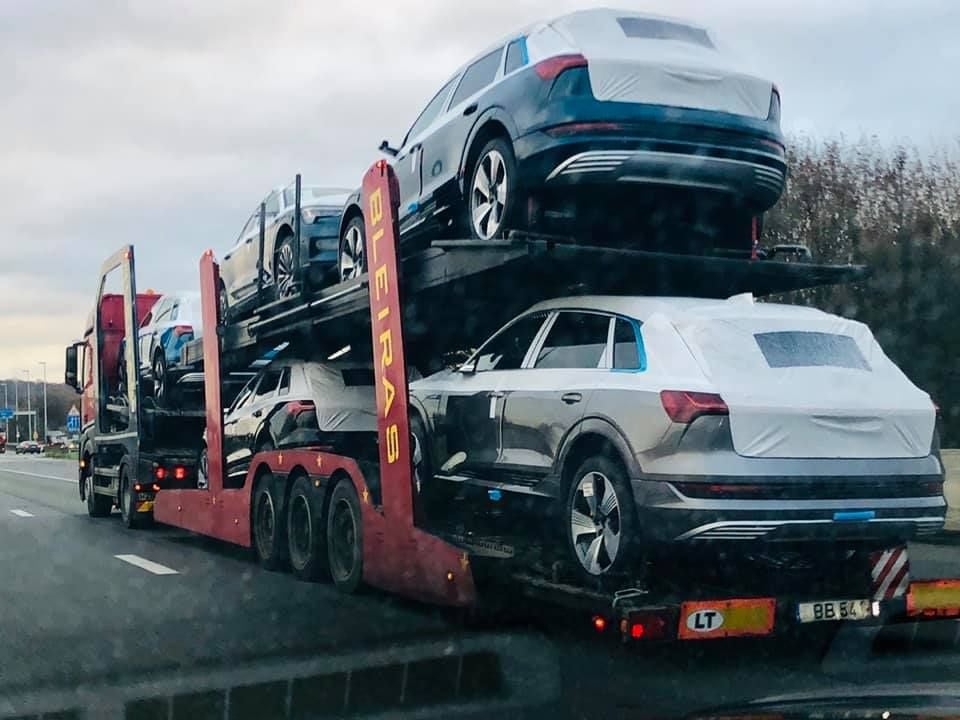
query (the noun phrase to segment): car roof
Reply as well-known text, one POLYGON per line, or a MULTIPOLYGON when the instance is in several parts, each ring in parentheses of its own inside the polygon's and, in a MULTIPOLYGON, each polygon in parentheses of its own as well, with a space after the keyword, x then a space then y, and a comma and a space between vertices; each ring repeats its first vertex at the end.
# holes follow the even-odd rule
POLYGON ((610 17, 617 18, 628 17, 667 21, 709 32, 709 28, 699 23, 693 22, 687 18, 643 12, 623 8, 599 7, 578 10, 531 23, 501 37, 495 42, 489 44, 481 51, 472 56, 458 67, 457 71, 449 77, 454 77, 475 61, 507 43, 520 37, 527 37, 533 33, 567 19, 591 17, 610 17))
POLYGON ((590 295, 557 298, 537 303, 526 312, 572 309, 608 312, 643 321, 656 314, 675 319, 710 316, 719 318, 772 317, 794 318, 799 317, 827 317, 829 314, 814 308, 776 303, 756 302, 752 294, 741 294, 725 299, 710 299, 686 297, 652 296, 612 296, 590 295))

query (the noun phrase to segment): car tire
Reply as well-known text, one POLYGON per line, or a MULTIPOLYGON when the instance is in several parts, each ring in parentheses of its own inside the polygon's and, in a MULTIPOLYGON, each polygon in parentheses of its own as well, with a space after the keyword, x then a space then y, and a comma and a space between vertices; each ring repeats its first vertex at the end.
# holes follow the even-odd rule
POLYGON ((297 265, 297 254, 294 244, 295 240, 294 236, 288 234, 283 237, 280 244, 275 251, 273 261, 273 277, 274 291, 276 299, 284 299, 292 297, 298 294, 299 282, 299 269, 297 265))
POLYGON ((582 580, 596 582, 602 578, 622 575, 629 569, 635 555, 637 523, 631 487, 621 464, 608 456, 599 454, 587 458, 572 475, 563 516, 563 527, 570 564, 582 580))
POLYGON ((281 499, 277 491, 275 479, 272 473, 267 472, 260 476, 255 490, 252 522, 254 548, 261 566, 268 570, 281 570, 286 561, 287 540, 284 526, 281 499))
POLYGON ((85 484, 85 496, 88 515, 95 518, 108 517, 111 513, 113 506, 113 500, 108 496, 97 494, 93 488, 93 480, 94 474, 93 467, 91 464, 84 480, 85 484))
POLYGON ((328 574, 328 561, 326 539, 326 529, 323 522, 323 507, 322 498, 314 488, 308 476, 302 473, 294 481, 287 503, 287 523, 288 553, 293 574, 300 580, 311 582, 319 580, 328 574))
POLYGON ((153 379, 153 397, 158 407, 164 406, 169 398, 169 389, 167 385, 167 370, 166 361, 162 351, 159 351, 155 353, 151 367, 153 379))
POLYGON ((338 482, 331 496, 327 518, 326 534, 330 574, 337 589, 346 594, 356 593, 362 585, 363 573, 363 548, 361 507, 353 481, 349 478, 343 478, 338 482))
POLYGON ((507 140, 497 137, 487 142, 477 155, 471 171, 469 182, 465 189, 465 204, 466 212, 465 225, 469 230, 471 238, 479 240, 489 240, 501 237, 512 220, 517 197, 517 180, 515 156, 511 145, 507 140))
POLYGON ((365 242, 365 227, 363 218, 358 216, 351 219, 345 227, 339 241, 338 262, 337 266, 339 282, 345 282, 356 278, 367 271, 367 264, 365 242))
POLYGON ((421 506, 427 517, 440 516, 451 500, 454 493, 454 484, 441 480, 435 480, 433 472, 430 439, 423 421, 419 415, 412 413, 410 421, 411 443, 411 453, 413 464, 413 471, 414 489, 420 499, 421 506))
POLYGON ((229 304, 229 297, 224 283, 221 281, 218 287, 218 301, 219 323, 222 326, 229 324, 231 314, 229 304))

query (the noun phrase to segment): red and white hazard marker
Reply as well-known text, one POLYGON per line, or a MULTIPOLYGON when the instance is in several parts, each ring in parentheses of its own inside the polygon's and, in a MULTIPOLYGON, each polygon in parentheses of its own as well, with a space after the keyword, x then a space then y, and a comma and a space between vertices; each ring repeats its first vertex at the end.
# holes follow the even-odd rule
POLYGON ((880 552, 872 553, 870 557, 871 565, 871 573, 874 591, 873 600, 887 600, 903 596, 907 591, 909 584, 909 559, 906 547, 899 547, 880 552))

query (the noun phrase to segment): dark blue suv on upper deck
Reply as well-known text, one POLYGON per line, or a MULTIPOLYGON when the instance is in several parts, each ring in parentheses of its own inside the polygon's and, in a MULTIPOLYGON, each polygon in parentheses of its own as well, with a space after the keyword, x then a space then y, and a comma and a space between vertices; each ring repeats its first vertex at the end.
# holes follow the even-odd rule
MULTIPOLYGON (((496 45, 460 69, 429 102, 397 149, 384 142, 380 149, 390 156, 399 181, 401 234, 405 239, 444 232, 484 239, 496 238, 508 227, 527 226, 555 218, 569 219, 570 186, 588 213, 604 200, 617 200, 616 207, 643 216, 668 204, 683 207, 683 202, 661 203, 662 196, 702 200, 722 213, 712 216, 746 221, 775 204, 783 189, 786 171, 778 90, 773 84, 742 69, 737 61, 719 51, 707 30, 679 21, 606 8, 577 12, 533 26, 496 45)), ((341 222, 339 271, 343 280, 363 271, 363 222, 358 192, 348 202, 341 222)), ((631 243, 643 236, 642 230, 627 237, 631 243)), ((687 218, 691 226, 704 218, 687 218)))

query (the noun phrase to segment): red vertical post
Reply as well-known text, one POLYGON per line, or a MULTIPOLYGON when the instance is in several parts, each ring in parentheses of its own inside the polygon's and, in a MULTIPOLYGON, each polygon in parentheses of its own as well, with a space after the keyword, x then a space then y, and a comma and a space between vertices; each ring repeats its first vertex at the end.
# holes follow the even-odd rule
POLYGON ((223 459, 222 442, 223 410, 221 394, 220 340, 218 330, 220 325, 218 292, 219 284, 219 266, 214 260, 212 251, 208 250, 202 255, 200 262, 201 312, 203 328, 204 385, 206 420, 206 442, 208 463, 207 474, 210 493, 217 493, 223 489, 223 459))
POLYGON ((362 185, 362 198, 365 221, 373 352, 375 369, 382 504, 385 518, 396 529, 413 526, 413 507, 409 424, 408 417, 408 392, 402 318, 402 303, 399 273, 397 211, 399 195, 396 177, 390 165, 382 161, 377 163, 365 174, 362 185))

